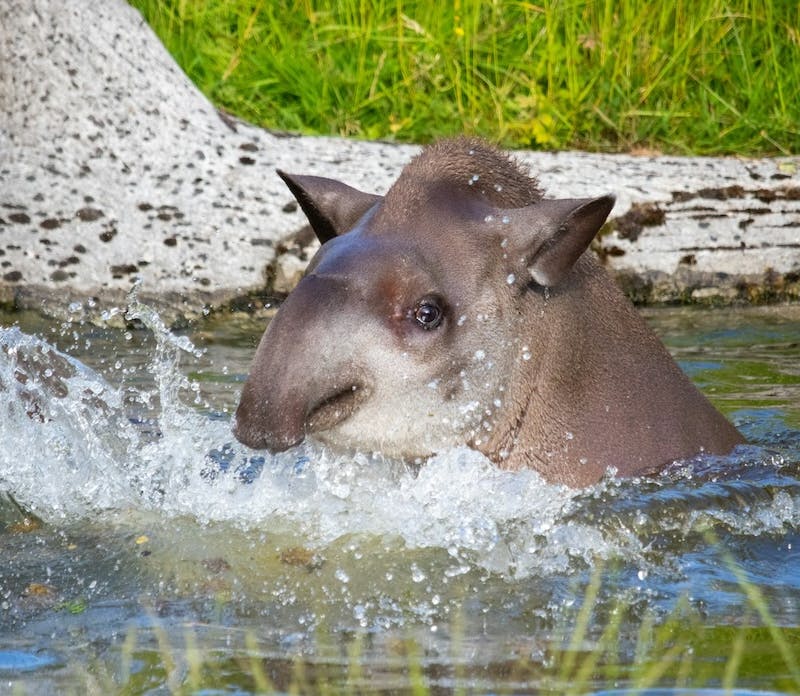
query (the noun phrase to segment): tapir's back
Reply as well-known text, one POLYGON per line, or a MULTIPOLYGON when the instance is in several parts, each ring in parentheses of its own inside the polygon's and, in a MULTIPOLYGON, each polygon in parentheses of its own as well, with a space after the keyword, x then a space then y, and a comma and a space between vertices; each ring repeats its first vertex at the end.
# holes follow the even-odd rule
POLYGON ((529 330, 539 332, 539 339, 532 340, 539 352, 537 365, 519 379, 531 395, 516 437, 516 446, 506 463, 514 468, 527 467, 537 469, 548 479, 580 486, 598 480, 610 467, 625 476, 656 472, 671 462, 703 453, 725 455, 745 440, 735 427, 712 405, 674 361, 667 349, 592 255, 587 253, 576 265, 567 283, 544 296, 530 293, 529 330))

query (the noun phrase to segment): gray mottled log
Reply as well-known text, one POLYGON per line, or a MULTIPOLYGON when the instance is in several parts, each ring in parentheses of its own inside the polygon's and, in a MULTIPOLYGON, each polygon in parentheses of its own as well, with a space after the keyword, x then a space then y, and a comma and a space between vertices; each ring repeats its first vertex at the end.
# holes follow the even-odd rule
MULTIPOLYGON (((0 6, 0 304, 34 308, 60 316, 71 306, 102 308, 122 303, 135 278, 141 280, 140 296, 157 302, 174 316, 192 317, 243 298, 289 290, 304 266, 304 243, 294 237, 305 221, 274 169, 336 177, 364 190, 382 193, 417 148, 330 138, 281 137, 219 113, 182 73, 138 13, 121 0, 5 0, 0 6)), ((797 296, 800 270, 800 158, 761 159, 657 157, 525 152, 518 154, 539 175, 548 195, 592 196, 607 192, 617 194, 616 218, 596 249, 634 297, 644 301, 687 299, 723 301, 797 296)))

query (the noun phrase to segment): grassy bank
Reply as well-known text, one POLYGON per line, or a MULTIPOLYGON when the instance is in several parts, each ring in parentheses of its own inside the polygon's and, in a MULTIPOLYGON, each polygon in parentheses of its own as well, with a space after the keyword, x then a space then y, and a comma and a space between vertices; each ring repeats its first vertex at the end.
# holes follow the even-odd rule
POLYGON ((643 148, 676 153, 775 154, 800 153, 800 5, 794 0, 678 0, 664 4, 638 0, 505 0, 432 3, 421 0, 132 0, 192 80, 218 105, 261 126, 298 132, 425 142, 438 136, 464 132, 480 134, 511 147, 621 151, 643 148))

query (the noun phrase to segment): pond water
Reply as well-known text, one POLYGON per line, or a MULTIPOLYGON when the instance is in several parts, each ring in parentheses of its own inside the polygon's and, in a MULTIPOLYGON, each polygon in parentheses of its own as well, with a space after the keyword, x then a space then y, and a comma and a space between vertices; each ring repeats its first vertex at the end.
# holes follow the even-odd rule
POLYGON ((222 315, 183 335, 167 331, 155 312, 133 300, 129 313, 137 328, 114 328, 124 311, 109 313, 109 326, 49 322, 28 314, 0 315, 0 587, 0 693, 77 693, 554 693, 699 688, 739 693, 800 691, 800 306, 727 310, 661 309, 646 315, 685 370, 751 441, 731 455, 681 462, 657 479, 606 480, 582 492, 547 485, 533 472, 502 472, 468 449, 441 454, 415 471, 375 455, 338 455, 311 443, 273 458, 242 447, 230 435, 230 416, 263 325, 222 315))

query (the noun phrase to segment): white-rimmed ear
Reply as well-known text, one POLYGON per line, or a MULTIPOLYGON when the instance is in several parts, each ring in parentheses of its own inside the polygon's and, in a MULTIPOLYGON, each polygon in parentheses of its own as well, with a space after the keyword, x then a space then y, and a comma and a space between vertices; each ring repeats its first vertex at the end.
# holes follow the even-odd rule
POLYGON ((524 208, 504 210, 502 214, 508 218, 510 223, 509 236, 513 242, 514 251, 522 257, 534 281, 542 286, 555 287, 560 283, 581 255, 588 247, 610 213, 615 201, 612 195, 591 199, 545 199, 524 208))
POLYGON ((360 191, 341 182, 329 178, 306 175, 290 175, 278 169, 278 174, 288 186, 307 218, 319 241, 323 244, 331 239, 352 229, 361 217, 380 200, 381 196, 360 191))

